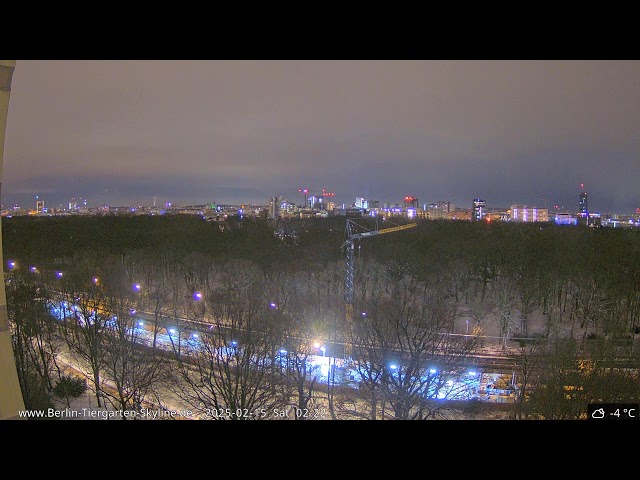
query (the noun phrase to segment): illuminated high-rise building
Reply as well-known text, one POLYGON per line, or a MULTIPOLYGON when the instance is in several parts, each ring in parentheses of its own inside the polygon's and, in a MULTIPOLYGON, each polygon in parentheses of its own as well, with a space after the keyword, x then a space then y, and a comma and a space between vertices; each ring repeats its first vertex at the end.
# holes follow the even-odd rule
POLYGON ((281 215, 281 203, 283 199, 281 196, 274 196, 270 198, 269 218, 270 218, 274 219, 281 215))
POLYGON ((369 208, 368 202, 365 198, 361 197, 356 197, 355 206, 355 208, 361 209, 365 209, 369 208))
POLYGON ((587 216, 588 214, 588 196, 586 192, 584 190, 584 184, 581 184, 581 191, 579 195, 579 213, 583 216, 587 216))
POLYGON ((41 214, 44 213, 44 208, 45 202, 42 200, 37 200, 36 203, 36 212, 37 214, 41 214))
POLYGON ((471 221, 482 221, 486 215, 486 202, 481 199, 477 198, 473 200, 473 207, 471 221))

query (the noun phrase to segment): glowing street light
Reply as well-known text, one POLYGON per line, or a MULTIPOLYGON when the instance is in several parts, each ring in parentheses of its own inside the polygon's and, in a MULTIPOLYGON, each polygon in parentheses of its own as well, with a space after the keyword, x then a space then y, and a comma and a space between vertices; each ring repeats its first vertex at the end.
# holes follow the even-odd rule
POLYGON ((98 285, 99 283, 99 279, 96 277, 94 277, 93 280, 92 280, 95 285, 98 285))
POLYGON ((270 306, 271 309, 275 309, 277 308, 277 304, 272 302, 271 302, 269 306, 270 306))
POLYGON ((15 268, 16 266, 16 262, 11 260, 9 260, 8 263, 8 267, 10 270, 15 268))
POLYGON ((30 272, 35 273, 37 272, 37 268, 35 266, 31 266, 30 268, 30 272))
POLYGON ((389 366, 391 370, 395 370, 394 371, 398 369, 398 366, 396 364, 392 364, 389 366))
POLYGON ((194 300, 198 301, 202 299, 202 293, 200 292, 195 292, 193 295, 194 300))
POLYGON ((319 349, 322 353, 323 358, 325 356, 326 348, 326 347, 319 342, 314 342, 313 346, 315 349, 319 349))
POLYGON ((137 283, 135 285, 134 283, 132 287, 134 291, 139 292, 141 291, 141 285, 137 283))
POLYGON ((56 272, 56 277, 58 278, 62 278, 63 276, 63 272, 59 271, 56 272))

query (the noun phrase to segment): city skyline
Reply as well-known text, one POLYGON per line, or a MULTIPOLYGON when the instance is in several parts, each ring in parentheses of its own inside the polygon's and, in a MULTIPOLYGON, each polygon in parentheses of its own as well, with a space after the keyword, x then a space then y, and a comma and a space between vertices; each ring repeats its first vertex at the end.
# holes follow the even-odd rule
POLYGON ((488 206, 505 207, 515 203, 578 210, 579 185, 584 183, 591 210, 632 214, 640 205, 639 135, 635 113, 640 105, 640 61, 60 61, 44 61, 18 61, 14 73, 6 136, 2 205, 35 205, 36 195, 52 206, 67 203, 72 196, 89 199, 90 204, 150 205, 154 198, 178 204, 223 203, 267 203, 272 195, 282 195, 297 203, 304 203, 298 188, 334 191, 334 202, 351 204, 356 196, 399 204, 406 195, 418 197, 420 204, 447 200, 459 207, 470 206, 473 198, 483 198, 488 206))
MULTIPOLYGON (((476 209, 476 202, 481 201, 485 208, 492 210, 507 209, 513 205, 517 205, 554 211, 580 214, 585 213, 586 197, 589 193, 584 191, 584 184, 581 184, 579 199, 577 205, 568 205, 548 204, 548 198, 538 198, 536 202, 529 204, 524 204, 512 201, 505 205, 486 205, 486 201, 482 199, 473 199, 471 204, 464 203, 458 204, 444 200, 422 200, 417 197, 411 197, 405 196, 403 200, 393 199, 378 200, 375 196, 369 198, 355 197, 355 201, 335 203, 332 192, 329 196, 319 194, 306 193, 304 200, 298 201, 297 195, 278 195, 269 197, 266 202, 247 202, 243 201, 233 202, 210 200, 205 200, 190 202, 166 202, 157 195, 152 197, 147 203, 98 203, 81 196, 67 196, 65 200, 55 204, 38 195, 24 203, 1 204, 3 211, 12 209, 29 210, 35 210, 41 213, 52 209, 57 210, 98 209, 102 207, 179 207, 201 205, 227 205, 268 207, 275 197, 301 208, 310 207, 310 200, 314 199, 316 207, 321 208, 328 204, 338 208, 350 207, 363 208, 358 202, 364 202, 366 211, 371 202, 378 206, 407 206, 407 199, 412 198, 414 208, 427 210, 430 206, 443 203, 450 204, 454 208, 471 211, 476 209)), ((588 209, 592 213, 604 213, 598 210, 588 209)), ((640 208, 631 213, 638 214, 640 208)), ((63 199, 64 194, 58 196, 63 199)), ((620 213, 618 212, 603 212, 607 213, 620 213)))

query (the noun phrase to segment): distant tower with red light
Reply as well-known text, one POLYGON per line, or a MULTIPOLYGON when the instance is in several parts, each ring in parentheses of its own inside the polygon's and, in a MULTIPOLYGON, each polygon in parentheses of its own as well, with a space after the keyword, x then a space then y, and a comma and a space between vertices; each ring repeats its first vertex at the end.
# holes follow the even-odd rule
POLYGON ((418 199, 417 197, 409 196, 405 196, 404 201, 405 207, 408 208, 412 208, 417 209, 418 207, 418 199))

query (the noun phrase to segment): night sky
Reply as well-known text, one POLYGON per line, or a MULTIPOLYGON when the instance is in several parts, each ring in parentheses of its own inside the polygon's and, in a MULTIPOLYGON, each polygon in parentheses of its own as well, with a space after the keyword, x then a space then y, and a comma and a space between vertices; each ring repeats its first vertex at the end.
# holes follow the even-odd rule
POLYGON ((420 204, 446 200, 467 208, 477 196, 485 200, 488 207, 508 207, 513 203, 542 206, 564 205, 568 211, 577 211, 580 184, 584 182, 591 211, 631 214, 640 203, 640 61, 317 61, 105 61, 18 61, 14 71, 4 152, 2 204, 34 208, 36 194, 51 208, 68 202, 71 197, 88 198, 88 205, 151 205, 156 195, 159 203, 268 203, 270 195, 282 195, 299 204, 304 200, 297 188, 324 189, 337 193, 333 200, 350 204, 359 196, 382 202, 401 202, 406 195, 418 196, 420 204))

